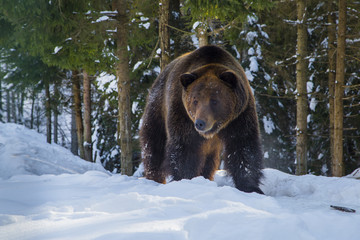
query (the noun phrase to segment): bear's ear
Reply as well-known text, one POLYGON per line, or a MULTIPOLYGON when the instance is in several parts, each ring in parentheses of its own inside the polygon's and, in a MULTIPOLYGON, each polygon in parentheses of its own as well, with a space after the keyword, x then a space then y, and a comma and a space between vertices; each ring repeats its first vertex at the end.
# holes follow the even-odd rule
POLYGON ((219 78, 229 85, 232 88, 236 88, 237 84, 237 78, 235 74, 231 71, 226 71, 222 73, 219 76, 219 78))
POLYGON ((197 79, 197 76, 195 74, 189 73, 185 73, 181 75, 180 78, 182 84, 185 89, 193 82, 197 79))

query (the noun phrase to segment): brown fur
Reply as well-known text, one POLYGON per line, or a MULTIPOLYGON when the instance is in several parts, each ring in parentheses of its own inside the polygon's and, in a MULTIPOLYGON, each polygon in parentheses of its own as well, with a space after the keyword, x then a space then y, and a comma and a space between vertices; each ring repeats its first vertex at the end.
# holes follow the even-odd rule
POLYGON ((262 175, 262 154, 254 98, 244 72, 240 65, 229 53, 215 46, 207 46, 180 57, 171 62, 155 81, 149 94, 140 134, 140 139, 146 178, 164 183, 166 176, 171 175, 175 181, 185 178, 190 179, 200 175, 212 180, 216 169, 220 166, 220 154, 223 152, 225 167, 233 178, 236 187, 240 190, 248 192, 256 191, 262 193, 258 186, 262 175))

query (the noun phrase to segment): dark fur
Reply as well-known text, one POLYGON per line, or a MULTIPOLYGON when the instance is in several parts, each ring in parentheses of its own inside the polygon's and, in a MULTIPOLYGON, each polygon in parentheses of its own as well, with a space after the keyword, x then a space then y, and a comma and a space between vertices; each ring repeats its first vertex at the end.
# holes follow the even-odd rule
POLYGON ((233 178, 236 188, 242 191, 262 193, 259 186, 262 175, 262 153, 254 98, 247 79, 241 66, 229 53, 216 46, 206 46, 178 58, 171 62, 155 81, 150 91, 140 133, 140 139, 146 178, 165 183, 166 176, 172 175, 174 180, 189 179, 200 175, 212 180, 215 172, 219 166, 221 152, 225 164, 225 168, 233 178), (211 80, 216 85, 216 89, 221 91, 220 107, 191 105, 194 97, 198 94, 202 104, 208 102, 210 93, 214 95, 214 91, 205 85, 211 80), (194 125, 195 120, 194 111, 198 115, 210 120, 204 122, 214 122, 218 129, 199 134, 194 125), (203 110, 198 110, 201 106, 203 110))

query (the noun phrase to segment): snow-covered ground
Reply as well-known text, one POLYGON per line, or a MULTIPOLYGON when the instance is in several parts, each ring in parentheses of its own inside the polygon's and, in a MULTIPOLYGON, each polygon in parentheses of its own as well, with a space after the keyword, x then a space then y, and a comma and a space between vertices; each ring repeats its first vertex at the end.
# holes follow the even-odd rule
POLYGON ((0 239, 142 239, 147 240, 220 239, 277 239, 360 239, 360 180, 346 177, 340 178, 331 178, 307 175, 299 177, 290 175, 271 169, 265 169, 265 177, 262 188, 266 195, 243 193, 232 187, 231 181, 223 171, 218 171, 214 183, 200 177, 190 180, 185 180, 164 185, 140 178, 108 174, 100 165, 88 163, 74 156, 66 150, 59 146, 47 144, 44 136, 18 125, 0 123, 0 239), (332 209, 329 205, 336 205, 355 209, 356 213, 348 213, 332 209))

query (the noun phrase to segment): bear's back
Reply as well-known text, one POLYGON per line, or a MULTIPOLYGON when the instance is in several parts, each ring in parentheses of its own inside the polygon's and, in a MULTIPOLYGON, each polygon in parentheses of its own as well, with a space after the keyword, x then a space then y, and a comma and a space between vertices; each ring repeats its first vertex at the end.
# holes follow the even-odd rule
POLYGON ((176 65, 174 65, 175 70, 187 72, 191 72, 191 71, 208 64, 221 64, 230 68, 235 71, 239 69, 242 70, 242 67, 234 57, 226 51, 219 47, 212 45, 208 45, 210 46, 205 46, 197 49, 176 59, 177 61, 176 65))

